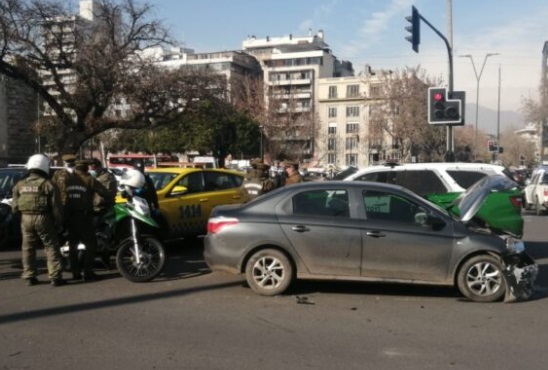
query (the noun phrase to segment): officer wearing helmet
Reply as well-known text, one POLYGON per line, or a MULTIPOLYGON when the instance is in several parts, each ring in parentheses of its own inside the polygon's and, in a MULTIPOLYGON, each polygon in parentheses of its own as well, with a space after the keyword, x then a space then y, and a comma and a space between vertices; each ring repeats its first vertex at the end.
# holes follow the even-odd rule
POLYGON ((157 194, 155 186, 153 180, 145 172, 145 166, 143 160, 137 160, 135 163, 134 168, 140 172, 144 175, 145 183, 141 188, 139 196, 140 196, 146 200, 153 211, 155 210, 158 211, 159 209, 159 203, 157 194))
POLYGON ((93 221, 93 204, 95 193, 102 197, 107 205, 114 205, 114 196, 98 181, 88 173, 88 161, 75 161, 73 173, 65 177, 64 184, 66 191, 65 216, 67 230, 68 234, 69 252, 70 263, 74 280, 94 281, 100 278, 93 272, 97 242, 93 221), (84 257, 83 266, 81 266, 78 257, 78 251, 77 247, 80 241, 86 246, 84 257))
POLYGON ((46 251, 48 274, 52 286, 63 286, 66 282, 62 277, 62 268, 58 233, 63 227, 63 213, 59 190, 55 184, 49 180, 50 163, 49 158, 41 154, 36 154, 29 158, 26 166, 29 172, 29 176, 19 181, 13 189, 13 200, 12 207, 14 213, 20 215, 22 236, 22 256, 23 272, 22 276, 29 287, 38 283, 36 261, 36 252, 38 247, 43 246, 46 251))

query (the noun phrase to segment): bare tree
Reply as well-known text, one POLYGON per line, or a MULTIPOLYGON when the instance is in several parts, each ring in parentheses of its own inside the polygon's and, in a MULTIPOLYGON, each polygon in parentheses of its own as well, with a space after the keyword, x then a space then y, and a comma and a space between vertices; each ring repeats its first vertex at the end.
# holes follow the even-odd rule
POLYGON ((265 86, 262 79, 250 77, 243 80, 239 93, 234 100, 234 104, 237 109, 248 114, 261 126, 265 141, 265 152, 270 160, 287 158, 298 161, 302 161, 311 157, 314 149, 314 140, 320 129, 318 114, 309 106, 305 106, 297 97, 298 92, 295 88, 289 87, 271 88, 265 92, 265 86))
POLYGON ((195 70, 184 69, 172 70, 159 70, 143 51, 169 42, 168 33, 159 20, 150 20, 151 6, 147 4, 139 4, 133 0, 103 0, 96 2, 91 20, 73 14, 65 0, 3 0, 0 4, 0 74, 19 80, 32 88, 49 107, 50 114, 39 121, 39 132, 50 139, 53 149, 59 152, 76 152, 83 142, 111 128, 152 128, 180 121, 192 113, 195 103, 202 100, 222 98, 227 88, 219 77, 195 70))
POLYGON ((545 151, 544 138, 547 132, 548 116, 548 101, 545 93, 544 78, 541 82, 539 89, 539 98, 538 100, 531 98, 523 98, 521 111, 524 113, 526 121, 533 124, 537 127, 537 131, 539 135, 539 144, 540 160, 541 162, 547 159, 545 155, 545 151))
POLYGON ((395 71, 384 71, 380 73, 380 78, 378 94, 367 99, 366 104, 371 104, 372 108, 368 138, 371 145, 378 149, 389 149, 399 152, 399 157, 405 162, 410 161, 412 156, 418 156, 423 160, 440 160, 445 152, 445 127, 432 126, 427 123, 427 90, 429 86, 438 85, 441 81, 429 78, 421 67, 417 66, 395 71))

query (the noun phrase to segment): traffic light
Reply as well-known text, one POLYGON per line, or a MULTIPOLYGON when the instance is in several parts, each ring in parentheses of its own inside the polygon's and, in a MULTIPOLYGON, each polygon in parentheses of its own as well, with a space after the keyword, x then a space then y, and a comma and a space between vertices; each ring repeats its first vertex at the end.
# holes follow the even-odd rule
POLYGON ((431 124, 453 124, 462 125, 464 122, 462 111, 462 106, 464 95, 461 91, 462 96, 461 99, 450 99, 446 88, 434 87, 428 88, 428 122, 431 124))
POLYGON ((420 15, 417 9, 412 5, 412 12, 411 16, 406 16, 406 20, 412 24, 404 28, 411 34, 405 38, 412 44, 412 49, 417 53, 419 52, 420 36, 420 15))
POLYGON ((498 150, 497 146, 495 141, 488 141, 488 151, 491 152, 497 152, 498 150))

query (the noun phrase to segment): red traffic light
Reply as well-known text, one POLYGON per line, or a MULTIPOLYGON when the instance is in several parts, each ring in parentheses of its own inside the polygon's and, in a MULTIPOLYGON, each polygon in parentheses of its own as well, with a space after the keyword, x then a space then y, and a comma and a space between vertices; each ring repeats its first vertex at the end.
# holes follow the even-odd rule
POLYGON ((444 100, 444 96, 443 94, 438 92, 434 94, 433 99, 434 101, 439 102, 444 100))

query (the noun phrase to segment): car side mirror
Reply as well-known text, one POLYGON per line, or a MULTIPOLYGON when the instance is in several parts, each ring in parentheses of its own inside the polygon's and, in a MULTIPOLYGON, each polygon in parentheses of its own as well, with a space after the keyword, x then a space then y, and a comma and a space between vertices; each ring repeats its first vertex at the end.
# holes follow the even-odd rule
POLYGON ((435 215, 430 214, 426 217, 424 225, 431 227, 435 231, 443 229, 446 225, 445 221, 439 217, 435 215))
POLYGON ((188 188, 183 186, 175 186, 172 191, 171 190, 170 196, 179 196, 188 193, 188 188))

